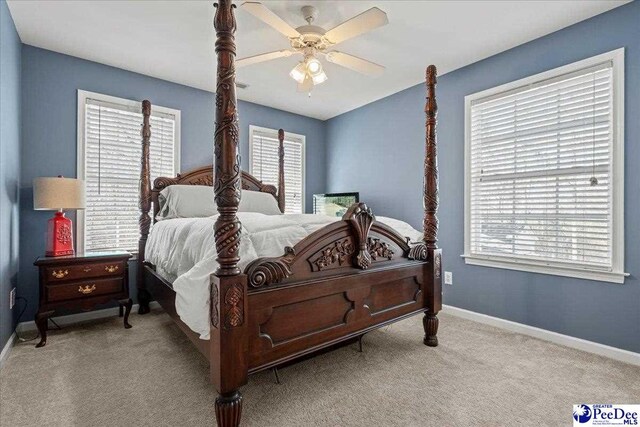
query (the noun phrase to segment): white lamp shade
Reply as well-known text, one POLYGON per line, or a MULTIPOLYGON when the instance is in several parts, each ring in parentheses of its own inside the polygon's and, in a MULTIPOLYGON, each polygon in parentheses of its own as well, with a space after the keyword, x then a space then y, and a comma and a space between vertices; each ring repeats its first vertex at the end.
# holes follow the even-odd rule
POLYGON ((321 70, 321 72, 317 74, 312 76, 313 81, 314 85, 317 85, 322 83, 326 81, 328 78, 325 72, 321 70))
POLYGON ((299 83, 301 83, 305 80, 306 72, 306 68, 304 63, 300 62, 297 66, 292 69, 290 73, 290 76, 299 83))
POLYGON ((85 194, 84 181, 79 179, 58 177, 43 177, 34 179, 34 210, 54 210, 85 209, 85 194))

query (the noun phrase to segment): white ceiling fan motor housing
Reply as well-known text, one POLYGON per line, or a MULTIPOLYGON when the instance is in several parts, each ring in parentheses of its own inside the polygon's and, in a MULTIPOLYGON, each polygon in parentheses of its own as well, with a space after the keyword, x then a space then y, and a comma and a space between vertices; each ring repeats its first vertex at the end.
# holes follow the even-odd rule
POLYGON ((319 13, 318 9, 312 6, 303 6, 301 9, 303 17, 307 21, 308 25, 305 25, 295 28, 300 33, 300 37, 291 40, 292 47, 299 49, 307 47, 312 47, 318 50, 326 49, 329 46, 323 36, 325 35, 326 31, 324 28, 314 25, 312 25, 313 21, 317 18, 319 13))
POLYGON ((318 50, 323 50, 330 46, 329 45, 324 37, 325 31, 322 27, 311 25, 304 25, 295 29, 301 34, 299 37, 290 39, 292 47, 296 49, 303 49, 306 47, 312 47, 318 50))

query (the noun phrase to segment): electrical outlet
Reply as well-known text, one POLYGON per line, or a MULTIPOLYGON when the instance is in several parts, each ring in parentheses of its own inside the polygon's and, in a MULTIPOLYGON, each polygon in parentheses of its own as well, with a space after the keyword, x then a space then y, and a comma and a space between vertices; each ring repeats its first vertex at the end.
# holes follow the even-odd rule
POLYGON ((11 310, 15 306, 16 298, 16 289, 15 287, 10 291, 10 296, 9 307, 11 310))
POLYGON ((444 283, 447 285, 452 285, 453 283, 453 281, 452 272, 445 271, 444 274, 444 283))

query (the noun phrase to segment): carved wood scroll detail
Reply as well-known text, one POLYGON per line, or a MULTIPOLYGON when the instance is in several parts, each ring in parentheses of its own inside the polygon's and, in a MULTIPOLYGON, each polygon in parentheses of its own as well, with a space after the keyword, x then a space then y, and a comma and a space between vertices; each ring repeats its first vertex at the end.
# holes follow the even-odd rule
MULTIPOLYGON (((335 241, 320 251, 320 255, 310 262, 314 271, 318 271, 325 270, 332 267, 339 267, 351 262, 354 267, 362 268, 358 263, 357 258, 352 256, 356 253, 356 248, 351 238, 348 238, 335 241)), ((381 261, 385 259, 390 260, 393 258, 394 252, 388 244, 376 238, 367 238, 366 250, 372 261, 381 261)))
POLYGON ((249 286, 256 288, 267 286, 280 282, 291 275, 291 266, 295 259, 295 250, 291 247, 285 247, 285 254, 280 257, 266 258, 260 258, 255 260, 248 265, 245 271, 248 277, 249 286))
POLYGON ((440 279, 441 275, 441 251, 435 251, 434 254, 434 265, 435 277, 440 279))
POLYGON ((355 251, 355 247, 351 238, 337 240, 322 250, 319 257, 312 261, 310 261, 313 267, 318 271, 326 269, 336 263, 341 266, 351 260, 352 256, 355 251))
POLYGON ((227 289, 224 297, 225 309, 225 321, 224 326, 227 328, 242 326, 244 319, 243 287, 239 284, 235 284, 227 289))
MULTIPOLYGON (((249 287, 258 288, 276 284, 292 275, 291 267, 296 259, 296 254, 294 249, 290 247, 285 247, 285 254, 279 257, 260 258, 253 261, 246 267, 245 272, 248 278, 249 287)), ((357 252, 351 237, 332 242, 318 253, 308 259, 313 271, 319 271, 342 266, 351 263, 357 268, 356 259, 352 256, 357 252)), ((394 252, 389 244, 378 239, 369 237, 367 241, 367 251, 373 261, 392 260, 394 252)))
POLYGON ((375 217, 370 208, 369 209, 365 203, 355 203, 347 210, 342 219, 349 222, 356 239, 356 245, 358 249, 358 252, 355 258, 355 262, 354 266, 364 269, 368 269, 372 262, 372 258, 368 251, 367 243, 368 234, 372 224, 375 220, 375 217))
POLYGON ((210 289, 210 315, 211 323, 213 327, 217 328, 219 323, 218 299, 218 291, 217 284, 211 280, 210 289))
POLYGON ((368 251, 374 261, 380 258, 385 258, 391 260, 394 254, 394 252, 386 242, 383 242, 379 239, 369 237, 367 244, 368 251))
MULTIPOLYGON (((208 166, 183 174, 179 174, 175 177, 159 177, 154 180, 154 190, 158 192, 171 185, 194 185, 213 186, 214 181, 213 176, 213 166, 208 166)), ((242 179, 242 189, 269 193, 276 197, 277 193, 276 187, 272 185, 263 183, 243 170, 241 175, 242 179)))
MULTIPOLYGON (((160 190, 172 185, 176 185, 181 183, 182 175, 178 174, 176 178, 163 177, 159 177, 154 180, 154 189, 160 190)), ((213 186, 213 175, 209 174, 189 179, 188 184, 192 185, 213 186)))
POLYGON ((192 185, 196 185, 211 186, 213 185, 213 177, 211 176, 207 176, 205 177, 200 177, 191 181, 192 185))
POLYGON ((428 253, 427 246, 423 243, 419 243, 412 246, 409 251, 408 258, 411 260, 426 261, 428 258, 428 253))

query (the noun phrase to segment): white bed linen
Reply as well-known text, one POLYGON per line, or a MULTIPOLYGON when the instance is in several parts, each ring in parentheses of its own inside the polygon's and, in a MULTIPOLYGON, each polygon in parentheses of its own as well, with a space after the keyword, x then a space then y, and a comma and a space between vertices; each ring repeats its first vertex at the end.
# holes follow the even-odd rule
MULTIPOLYGON (((213 228, 217 215, 206 218, 182 218, 170 219, 158 222, 153 226, 146 245, 146 260, 156 266, 156 271, 163 277, 171 282, 176 293, 176 310, 182 321, 186 324, 203 339, 209 339, 209 277, 217 268, 214 233, 213 228)), ((242 233, 239 268, 243 270, 250 262, 259 257, 282 255, 285 246, 293 246, 309 234, 324 226, 341 219, 326 216, 307 214, 267 215, 258 213, 240 212, 238 216, 242 224, 242 233)), ((405 222, 385 217, 375 217, 378 221, 395 229, 400 235, 409 237, 413 242, 422 238, 422 234, 405 222)))

